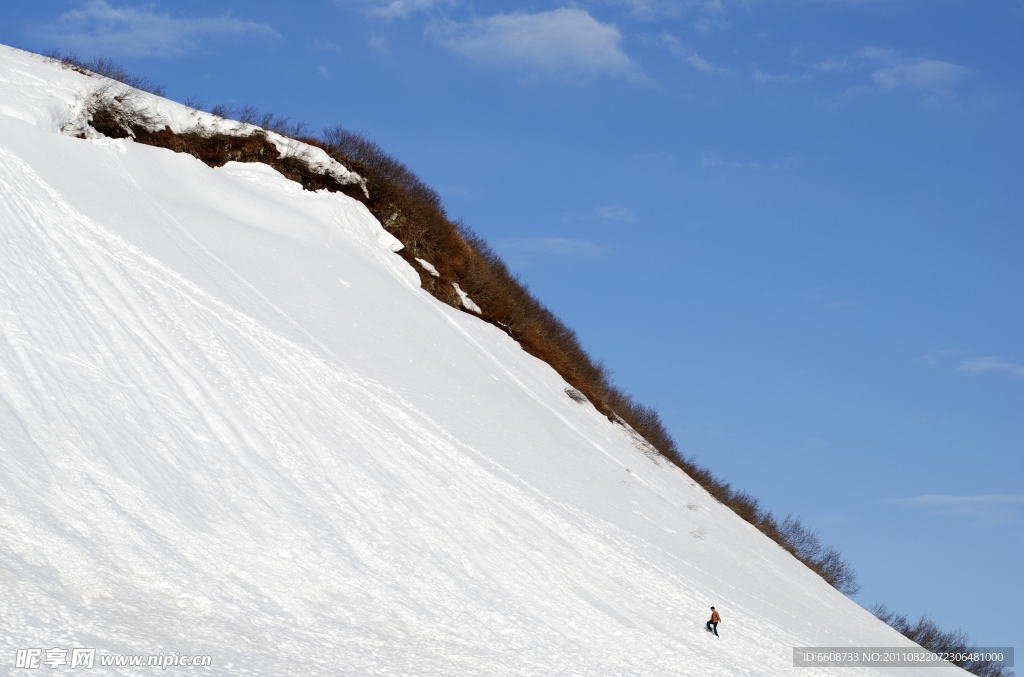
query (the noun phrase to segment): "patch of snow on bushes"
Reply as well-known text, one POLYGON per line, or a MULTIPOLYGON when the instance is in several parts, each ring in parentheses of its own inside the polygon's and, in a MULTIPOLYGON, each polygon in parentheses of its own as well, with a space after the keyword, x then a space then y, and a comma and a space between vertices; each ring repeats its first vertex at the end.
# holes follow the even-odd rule
POLYGON ((460 287, 457 283, 453 283, 454 288, 459 297, 462 304, 466 309, 478 314, 482 313, 482 309, 474 302, 470 298, 460 287))

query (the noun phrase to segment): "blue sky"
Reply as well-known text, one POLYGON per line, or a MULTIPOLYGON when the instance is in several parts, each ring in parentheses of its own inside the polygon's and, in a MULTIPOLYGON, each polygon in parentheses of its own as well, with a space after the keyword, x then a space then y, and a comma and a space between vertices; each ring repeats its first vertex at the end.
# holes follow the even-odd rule
POLYGON ((448 209, 492 242, 535 293, 579 333, 590 352, 614 369, 619 384, 659 410, 682 448, 781 515, 793 510, 852 562, 864 586, 857 599, 964 628, 982 645, 1024 647, 1024 583, 1024 265, 1024 3, 1020 0, 607 0, 529 3, 452 0, 326 0, 302 3, 236 2, 36 2, 6 3, 0 41, 36 51, 58 48, 110 58, 166 86, 170 98, 253 105, 320 127, 339 124, 375 139, 440 192, 448 209))

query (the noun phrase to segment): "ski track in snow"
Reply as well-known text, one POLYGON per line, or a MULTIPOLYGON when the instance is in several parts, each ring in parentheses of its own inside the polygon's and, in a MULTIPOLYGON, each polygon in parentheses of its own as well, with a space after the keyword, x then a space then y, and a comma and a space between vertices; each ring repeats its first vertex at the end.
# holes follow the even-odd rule
MULTIPOLYGON (((366 209, 344 196, 306 193, 264 167, 209 169, 188 158, 133 145, 57 138, 50 119, 88 88, 81 76, 4 47, 0 59, 0 352, 0 613, 2 662, 26 647, 95 647, 101 652, 211 654, 213 667, 168 673, 224 675, 541 675, 826 674, 791 667, 791 646, 908 644, 713 500, 676 468, 644 457, 631 438, 592 409, 566 399, 564 382, 495 329, 429 298, 366 209), (233 207, 215 207, 220 196, 276 204, 295 217, 271 233, 233 207), (709 598, 723 613, 720 641, 703 633, 709 598), (103 176, 89 191, 61 177, 68 166, 103 176), (273 267, 296 251, 313 253, 284 277, 273 267), (340 280, 323 248, 335 253, 347 281, 330 292, 320 280, 340 280), (175 181, 191 199, 172 203, 156 187, 175 181), (353 313, 315 321, 328 301, 353 313), (296 300, 288 294, 305 284, 315 292, 296 300), (23 107, 10 96, 28 87, 23 107)), ((97 674, 147 674, 145 669, 96 668, 97 674)))

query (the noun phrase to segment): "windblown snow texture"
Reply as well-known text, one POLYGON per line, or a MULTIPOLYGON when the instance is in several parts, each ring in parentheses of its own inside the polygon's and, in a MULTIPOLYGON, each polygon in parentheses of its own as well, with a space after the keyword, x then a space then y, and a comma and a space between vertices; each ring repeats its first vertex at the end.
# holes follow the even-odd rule
MULTIPOLYGON (((237 675, 593 676, 826 674, 792 667, 792 646, 893 646, 909 644, 714 500, 676 468, 642 451, 626 430, 566 396, 567 383, 499 330, 420 291, 417 273, 392 252, 397 243, 360 203, 340 194, 308 193, 263 164, 208 167, 189 156, 124 141, 72 139, 60 129, 81 129, 83 101, 102 82, 14 49, 0 48, 0 580, 0 662, 12 672, 19 647, 94 647, 100 652, 210 654, 212 667, 178 670, 182 674, 237 675), (711 603, 723 614, 719 640, 703 631, 711 603)), ((140 95, 150 110, 181 129, 194 113, 166 100, 140 95)), ((96 669, 97 674, 147 674, 153 668, 96 669)))

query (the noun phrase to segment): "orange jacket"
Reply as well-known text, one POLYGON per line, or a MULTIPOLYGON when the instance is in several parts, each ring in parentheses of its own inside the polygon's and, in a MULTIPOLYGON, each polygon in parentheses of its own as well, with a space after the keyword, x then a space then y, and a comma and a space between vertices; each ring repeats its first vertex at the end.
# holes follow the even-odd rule
POLYGON ((721 619, 717 611, 713 611, 711 617, 710 622, 713 623, 717 623, 721 621, 721 619))

